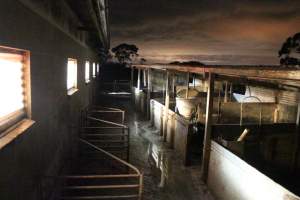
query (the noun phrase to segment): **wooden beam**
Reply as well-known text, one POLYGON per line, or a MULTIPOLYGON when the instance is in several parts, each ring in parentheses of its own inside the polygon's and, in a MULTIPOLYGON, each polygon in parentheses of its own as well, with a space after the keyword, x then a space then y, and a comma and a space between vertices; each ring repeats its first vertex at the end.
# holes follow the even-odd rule
POLYGON ((157 64, 152 65, 134 65, 141 68, 153 68, 163 70, 172 70, 184 72, 188 72, 193 73, 202 74, 206 72, 221 75, 231 76, 236 77, 241 77, 249 79, 254 78, 252 79, 271 80, 287 80, 300 81, 300 70, 293 68, 286 68, 279 66, 250 66, 242 65, 238 66, 232 65, 201 65, 197 66, 181 65, 173 65, 157 64))
POLYGON ((170 85, 169 81, 170 77, 170 73, 171 72, 167 71, 167 75, 165 87, 166 88, 165 91, 165 98, 166 96, 165 101, 164 113, 163 128, 163 140, 166 141, 167 137, 167 132, 168 116, 169 110, 170 98, 169 85, 170 85))
POLYGON ((209 72, 208 89, 207 96, 206 115, 205 127, 204 140, 203 150, 202 163, 202 175, 201 173, 202 178, 205 183, 207 182, 208 175, 208 171, 210 155, 211 140, 212 124, 213 103, 214 91, 214 74, 210 73, 209 72))

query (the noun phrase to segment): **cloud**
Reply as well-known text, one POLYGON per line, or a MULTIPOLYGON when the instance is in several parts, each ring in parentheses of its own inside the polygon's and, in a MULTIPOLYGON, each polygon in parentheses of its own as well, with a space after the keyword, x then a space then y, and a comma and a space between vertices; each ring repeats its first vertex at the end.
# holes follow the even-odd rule
POLYGON ((137 44, 140 47, 142 54, 216 54, 220 55, 229 54, 260 55, 277 56, 277 51, 288 36, 300 31, 300 1, 284 0, 273 1, 269 0, 191 0, 184 1, 180 0, 174 0, 170 1, 164 0, 110 0, 111 20, 111 26, 112 44, 115 45, 122 42, 129 42, 137 44))

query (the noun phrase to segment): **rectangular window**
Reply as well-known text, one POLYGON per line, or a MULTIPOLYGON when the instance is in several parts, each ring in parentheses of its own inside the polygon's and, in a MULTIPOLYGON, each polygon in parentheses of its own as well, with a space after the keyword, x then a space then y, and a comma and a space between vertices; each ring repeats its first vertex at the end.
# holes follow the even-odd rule
POLYGON ((93 78, 97 77, 96 76, 96 66, 94 62, 93 64, 93 78))
POLYGON ((100 69, 99 64, 98 62, 97 64, 97 75, 99 76, 100 69))
POLYGON ((71 95, 77 91, 77 60, 75 59, 70 58, 68 59, 67 68, 67 85, 68 95, 71 95))
POLYGON ((1 96, 0 101, 0 137, 3 136, 3 132, 8 128, 25 118, 31 118, 30 101, 30 78, 29 57, 29 53, 26 51, 16 50, 0 47, 0 92, 1 96))
POLYGON ((90 82, 90 65, 89 61, 86 61, 85 66, 85 82, 88 83, 90 82))

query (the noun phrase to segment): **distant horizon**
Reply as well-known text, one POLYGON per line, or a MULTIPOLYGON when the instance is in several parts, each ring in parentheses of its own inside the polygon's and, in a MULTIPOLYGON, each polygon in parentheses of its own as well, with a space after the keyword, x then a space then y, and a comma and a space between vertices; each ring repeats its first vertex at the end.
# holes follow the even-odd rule
POLYGON ((140 55, 139 58, 144 58, 146 59, 148 63, 160 63, 165 64, 176 61, 183 62, 191 61, 195 61, 200 62, 204 64, 211 65, 209 64, 216 65, 279 65, 279 59, 277 56, 273 56, 251 55, 231 55, 227 54, 219 55, 205 55, 201 54, 187 55, 151 55, 147 54, 149 55, 140 55))
POLYGON ((112 11, 110 14, 111 44, 112 47, 122 43, 134 44, 140 49, 139 54, 151 60, 157 60, 165 62, 174 61, 178 59, 183 60, 192 59, 202 62, 218 64, 262 64, 266 65, 275 64, 279 64, 278 53, 286 39, 300 31, 300 1, 278 1, 262 0, 240 1, 236 0, 228 1, 206 0, 190 0, 187 2, 180 0, 167 1, 155 0, 148 1, 144 0, 131 0, 129 1, 110 1, 110 7, 112 11))

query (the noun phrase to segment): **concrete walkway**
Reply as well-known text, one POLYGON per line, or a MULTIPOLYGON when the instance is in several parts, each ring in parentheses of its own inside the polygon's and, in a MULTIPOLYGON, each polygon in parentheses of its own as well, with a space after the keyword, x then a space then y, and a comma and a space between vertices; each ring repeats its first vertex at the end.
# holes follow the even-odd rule
POLYGON ((214 199, 200 179, 200 165, 196 165, 189 167, 184 167, 181 160, 178 159, 174 150, 167 148, 158 135, 158 131, 152 128, 147 120, 133 109, 129 101, 115 101, 110 102, 116 107, 126 110, 126 123, 130 128, 130 162, 139 168, 144 175, 144 200, 212 200, 214 199), (160 151, 163 156, 162 162, 165 167, 163 175, 167 174, 167 177, 165 180, 160 177, 166 177, 166 176, 162 176, 162 171, 158 165, 158 160, 153 158, 151 155, 159 154, 160 151))

